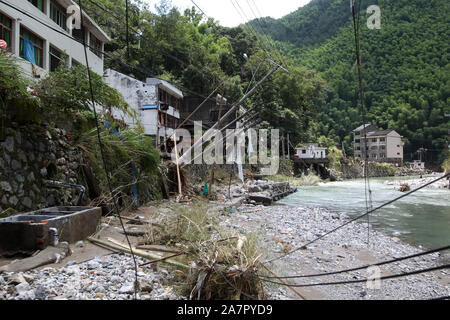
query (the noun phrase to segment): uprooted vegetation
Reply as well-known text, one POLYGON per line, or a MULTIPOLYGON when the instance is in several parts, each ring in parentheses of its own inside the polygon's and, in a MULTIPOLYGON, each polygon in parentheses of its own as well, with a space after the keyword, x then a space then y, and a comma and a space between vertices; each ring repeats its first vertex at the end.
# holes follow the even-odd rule
POLYGON ((289 182, 290 185, 295 187, 296 186, 315 186, 320 182, 322 181, 320 177, 317 175, 311 170, 308 174, 303 174, 299 177, 286 176, 284 175, 279 174, 272 176, 269 177, 270 180, 276 182, 289 182))
POLYGON ((146 232, 139 240, 140 248, 145 248, 145 245, 158 245, 173 249, 167 251, 175 254, 173 259, 180 263, 184 264, 187 268, 179 268, 176 272, 178 281, 174 284, 174 289, 183 295, 192 299, 220 300, 257 298, 264 299, 265 295, 261 280, 252 274, 259 274, 258 267, 261 251, 256 234, 241 235, 222 229, 216 220, 217 210, 208 207, 207 202, 199 201, 192 205, 173 204, 161 213, 147 224, 145 228, 146 232))
POLYGON ((94 204, 112 204, 112 196, 117 199, 122 208, 128 208, 134 204, 133 193, 136 193, 137 199, 142 203, 160 198, 159 189, 159 173, 160 168, 159 153, 153 146, 153 141, 143 134, 130 129, 126 129, 119 132, 115 130, 105 130, 100 133, 104 155, 111 184, 113 195, 109 194, 109 187, 98 140, 96 128, 81 135, 76 143, 77 147, 84 153, 83 174, 92 199, 96 199, 94 204))

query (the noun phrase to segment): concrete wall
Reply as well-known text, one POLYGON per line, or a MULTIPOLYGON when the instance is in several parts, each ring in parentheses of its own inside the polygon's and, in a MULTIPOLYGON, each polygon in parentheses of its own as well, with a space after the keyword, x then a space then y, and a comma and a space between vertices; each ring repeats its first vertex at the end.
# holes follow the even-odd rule
POLYGON ((314 159, 312 158, 319 159, 325 159, 326 157, 326 148, 323 148, 315 147, 314 151, 308 147, 306 148, 297 148, 297 153, 295 154, 299 157, 297 158, 306 159, 314 159), (303 154, 303 149, 306 152, 304 153, 303 154))
POLYGON ((106 83, 121 93, 126 101, 132 109, 136 111, 137 115, 137 119, 124 115, 124 113, 116 109, 112 109, 113 116, 124 121, 129 126, 134 127, 137 125, 137 121, 140 121, 145 130, 145 134, 150 135, 156 135, 157 131, 157 110, 152 109, 148 110, 143 110, 142 107, 151 105, 158 106, 158 101, 157 88, 123 74, 111 69, 107 69, 104 73, 103 78, 106 83))
POLYGON ((76 201, 79 192, 71 189, 52 188, 44 184, 43 179, 55 180, 73 183, 77 183, 77 171, 79 167, 80 157, 76 150, 68 144, 68 139, 64 130, 52 128, 47 126, 31 125, 19 125, 11 122, 6 129, 6 138, 4 142, 0 142, 0 212, 9 208, 17 212, 26 212, 35 209, 57 205, 70 204, 76 201))
MULTIPOLYGON (((84 48, 82 44, 51 29, 31 18, 4 4, 0 3, 0 11, 13 20, 12 33, 12 53, 19 57, 20 26, 23 26, 37 35, 44 40, 43 57, 43 68, 38 68, 38 72, 43 76, 49 71, 49 51, 50 45, 67 54, 69 65, 71 65, 73 59, 80 63, 85 65, 85 61, 84 48)), ((55 29, 70 36, 71 33, 63 29, 52 20, 50 18, 48 14, 41 11, 26 0, 3 0, 13 6, 22 10, 55 29)), ((103 75, 103 60, 88 49, 88 56, 90 68, 99 75, 103 75)), ((93 26, 86 18, 87 37, 86 42, 89 43, 90 31, 100 37, 103 32, 93 26)), ((26 66, 24 71, 29 72, 31 69, 31 64, 24 60, 23 62, 26 66)), ((58 1, 66 7, 71 1, 58 1)), ((49 2, 46 0, 47 6, 47 13, 49 7, 49 2)), ((99 39, 104 41, 107 39, 99 39)))
MULTIPOLYGON (((132 127, 136 126, 139 120, 144 129, 146 135, 153 136, 158 135, 164 137, 173 133, 173 129, 162 126, 158 129, 158 110, 160 105, 158 97, 159 84, 145 83, 130 77, 111 69, 107 69, 104 73, 103 78, 105 82, 113 88, 119 91, 131 108, 135 110, 137 115, 137 120, 131 117, 118 110, 114 109, 112 111, 113 116, 124 121, 128 125, 132 127)), ((178 119, 180 118, 180 112, 171 106, 164 112, 178 119)))
POLYGON ((388 134, 386 141, 387 158, 398 158, 403 159, 403 143, 400 135, 394 131, 392 131, 392 132, 388 134))

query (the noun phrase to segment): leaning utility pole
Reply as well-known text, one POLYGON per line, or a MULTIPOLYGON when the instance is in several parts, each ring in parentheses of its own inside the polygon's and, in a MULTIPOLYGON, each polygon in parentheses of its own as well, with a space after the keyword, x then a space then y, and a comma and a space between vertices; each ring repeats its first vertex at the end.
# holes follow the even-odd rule
MULTIPOLYGON (((183 155, 180 159, 180 162, 183 163, 184 161, 185 156, 190 154, 191 150, 198 146, 204 138, 204 137, 209 135, 212 131, 216 129, 218 125, 219 122, 220 124, 223 120, 228 118, 243 102, 244 101, 254 93, 257 87, 258 87, 264 82, 275 72, 281 67, 279 64, 275 64, 277 65, 265 75, 250 91, 246 94, 231 108, 226 112, 224 116, 223 116, 208 130, 203 134, 201 138, 196 141, 183 155)), ((182 165, 183 168, 186 165, 182 165)))

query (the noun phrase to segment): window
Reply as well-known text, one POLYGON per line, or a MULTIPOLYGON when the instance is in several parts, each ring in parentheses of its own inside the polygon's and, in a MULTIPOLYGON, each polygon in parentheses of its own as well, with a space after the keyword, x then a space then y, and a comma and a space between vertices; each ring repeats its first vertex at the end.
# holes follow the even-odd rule
POLYGON ((377 146, 373 146, 372 145, 371 150, 376 150, 377 148, 377 146))
POLYGON ((73 59, 72 60, 72 67, 76 67, 82 64, 80 64, 80 63, 73 59))
POLYGON ((360 132, 358 130, 356 133, 355 131, 355 136, 359 136, 360 134, 360 132))
POLYGON ((31 3, 35 6, 40 10, 43 12, 44 12, 44 0, 29 0, 27 1, 31 3))
POLYGON ((386 140, 386 138, 380 138, 380 142, 385 142, 386 140))
POLYGON ((386 158, 386 154, 382 153, 380 153, 380 158, 386 158))
POLYGON ((24 45, 24 39, 26 39, 33 43, 34 49, 34 55, 35 61, 37 66, 43 67, 43 49, 44 41, 33 33, 27 29, 22 26, 20 32, 20 47, 19 49, 20 53, 20 57, 25 58, 24 45))
POLYGON ((50 72, 52 72, 56 70, 60 64, 64 62, 64 54, 60 51, 52 46, 50 46, 50 72))
POLYGON ((362 149, 359 147, 357 147, 356 150, 358 150, 358 151, 362 149))
POLYGON ((372 141, 373 142, 377 142, 377 138, 373 138, 372 141))
POLYGON ((159 92, 159 98, 161 109, 166 110, 167 110, 169 105, 168 104, 168 94, 164 91, 160 89, 159 92))
POLYGON ((66 9, 60 5, 54 0, 50 1, 50 18, 63 29, 66 30, 67 26, 66 24, 67 18, 66 9))
POLYGON ((372 158, 376 159, 377 158, 377 154, 372 154, 372 156, 371 154, 372 158))
POLYGON ((83 43, 83 42, 85 38, 85 34, 83 29, 72 29, 72 34, 73 38, 74 38, 80 42, 83 43))
POLYGON ((386 146, 380 146, 381 151, 382 150, 385 150, 386 148, 386 146))
POLYGON ((356 139, 355 142, 356 143, 360 143, 360 139, 356 139))
POLYGON ((4 15, 0 13, 0 38, 7 42, 7 46, 8 45, 6 50, 11 52, 11 44, 12 24, 12 20, 4 15))
POLYGON ((92 33, 90 33, 90 37, 89 46, 91 47, 91 51, 99 57, 102 58, 102 42, 95 37, 92 33))
POLYGON ((302 154, 306 154, 306 150, 302 150, 302 154))

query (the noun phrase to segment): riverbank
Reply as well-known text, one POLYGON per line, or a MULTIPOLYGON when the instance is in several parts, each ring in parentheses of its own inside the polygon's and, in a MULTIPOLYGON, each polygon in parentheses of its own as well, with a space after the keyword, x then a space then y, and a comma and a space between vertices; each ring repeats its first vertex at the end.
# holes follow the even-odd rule
MULTIPOLYGON (((334 271, 368 264, 416 253, 423 250, 401 242, 398 238, 388 236, 370 228, 370 245, 367 244, 368 235, 366 223, 351 223, 345 227, 314 243, 305 250, 299 250, 288 256, 273 263, 270 267, 279 277, 296 274, 301 275, 334 271)), ((349 217, 344 214, 337 214, 322 208, 309 208, 277 205, 270 207, 242 205, 235 213, 230 213, 221 217, 222 225, 244 232, 257 232, 267 252, 266 259, 275 257, 300 246, 322 234, 348 221, 349 217)), ((366 283, 328 286, 296 289, 307 299, 377 300, 382 299, 429 299, 442 296, 448 296, 450 292, 450 273, 446 270, 421 274, 399 279, 382 281, 380 289, 367 289, 366 283)), ((437 253, 381 267, 381 276, 401 273, 436 266, 443 263, 443 257, 437 253)), ((317 278, 294 280, 288 279, 287 282, 300 284, 361 279, 368 276, 366 269, 351 273, 347 273, 317 278)), ((299 299, 287 287, 265 284, 270 299, 299 299)))
MULTIPOLYGON (((443 175, 442 173, 436 173, 423 177, 406 177, 405 179, 401 179, 396 181, 386 181, 385 184, 390 186, 399 187, 406 184, 412 189, 417 188, 425 184, 429 183, 443 175)), ((449 180, 445 179, 441 180, 427 186, 426 188, 445 189, 449 189, 449 180)))
MULTIPOLYGON (((134 265, 130 256, 86 242, 71 245, 72 254, 61 262, 20 273, 7 273, 0 276, 0 299, 17 300, 29 299, 68 300, 133 300, 134 265)), ((286 205, 261 206, 252 201, 246 203, 245 194, 251 191, 268 192, 275 189, 265 180, 243 184, 234 184, 229 188, 233 201, 225 199, 229 189, 223 185, 217 185, 216 201, 207 202, 207 214, 222 231, 235 238, 255 234, 259 240, 257 247, 261 255, 259 260, 264 261, 281 255, 310 241, 349 220, 350 216, 316 206, 286 205)), ((309 246, 306 250, 300 250, 267 266, 279 276, 298 274, 302 275, 335 271, 369 264, 421 252, 422 248, 403 243, 401 239, 370 228, 370 243, 367 245, 368 235, 366 220, 361 223, 352 223, 309 246)), ((366 283, 298 288, 299 295, 295 294, 286 287, 268 283, 263 284, 268 299, 297 299, 301 296, 307 299, 343 299, 347 300, 398 299, 427 299, 450 295, 450 272, 443 270, 392 280, 382 281, 380 289, 368 289, 366 283)), ((186 280, 186 274, 160 262, 152 266, 142 266, 137 270, 140 284, 137 298, 143 300, 159 300, 188 299, 175 288, 186 280)), ((435 254, 400 262, 381 267, 381 276, 395 274, 432 267, 450 262, 449 255, 435 254)), ((160 224, 180 209, 172 200, 127 213, 128 217, 160 224)), ((102 218, 98 238, 124 244, 126 240, 115 217, 102 218)), ((355 272, 317 278, 285 280, 289 283, 317 283, 364 279, 369 275, 365 269, 355 272)), ((142 238, 131 236, 132 245, 136 246, 142 238)), ((302 187, 301 192, 289 196, 294 198, 299 194, 303 196, 306 188, 317 187, 302 187)), ((127 227, 143 230, 129 221, 127 227)), ((148 260, 137 257, 137 264, 143 264, 148 260)), ((144 238, 148 238, 148 229, 144 229, 144 238)), ((357 203, 357 199, 345 200, 357 203)), ((336 191, 332 188, 331 193, 335 195, 336 191)), ((199 198, 193 201, 204 201, 199 198)))

